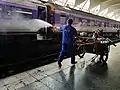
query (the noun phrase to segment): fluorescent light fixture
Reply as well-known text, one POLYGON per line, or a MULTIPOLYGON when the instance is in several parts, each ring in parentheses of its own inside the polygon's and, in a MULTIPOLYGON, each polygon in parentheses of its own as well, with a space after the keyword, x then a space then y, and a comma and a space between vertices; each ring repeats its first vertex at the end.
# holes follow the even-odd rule
POLYGON ((32 14, 32 12, 28 12, 22 11, 15 11, 18 13, 30 14, 32 14))

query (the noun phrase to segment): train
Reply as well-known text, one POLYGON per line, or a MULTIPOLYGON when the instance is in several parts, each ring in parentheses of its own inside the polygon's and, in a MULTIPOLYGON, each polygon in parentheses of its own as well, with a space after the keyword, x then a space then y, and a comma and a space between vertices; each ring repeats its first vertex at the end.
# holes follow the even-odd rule
POLYGON ((115 32, 120 29, 120 22, 114 20, 99 16, 89 13, 78 10, 72 9, 74 8, 63 7, 56 4, 50 3, 39 3, 33 2, 28 1, 29 4, 26 3, 26 5, 14 3, 4 1, 0 1, 0 20, 5 19, 12 19, 19 18, 19 16, 22 16, 24 20, 25 19, 38 19, 46 21, 49 23, 50 23, 59 28, 61 26, 65 24, 68 18, 73 18, 74 22, 74 25, 73 25, 76 29, 78 31, 93 31, 98 29, 102 29, 107 32, 115 32))
POLYGON ((59 30, 60 27, 65 24, 68 18, 72 18, 74 21, 73 25, 76 29, 78 33, 78 35, 82 32, 92 32, 98 29, 103 29, 105 33, 106 32, 118 33, 118 32, 120 28, 120 22, 103 17, 98 16, 88 13, 81 11, 76 10, 69 7, 63 7, 52 3, 48 3, 42 2, 42 3, 31 1, 29 1, 25 4, 15 3, 4 1, 0 1, 0 22, 6 22, 12 20, 19 20, 23 19, 27 20, 36 19, 45 21, 53 25, 53 27, 44 28, 40 28, 36 31, 32 30, 33 31, 24 31, 19 28, 17 28, 14 30, 9 30, 9 28, 1 28, 0 26, 0 57, 1 61, 0 63, 0 67, 4 67, 15 64, 27 62, 31 60, 35 60, 36 56, 37 58, 39 57, 41 58, 53 56, 53 55, 57 56, 59 53, 61 46, 61 38, 62 34, 59 30), (38 35, 43 37, 42 39, 38 40, 38 35))

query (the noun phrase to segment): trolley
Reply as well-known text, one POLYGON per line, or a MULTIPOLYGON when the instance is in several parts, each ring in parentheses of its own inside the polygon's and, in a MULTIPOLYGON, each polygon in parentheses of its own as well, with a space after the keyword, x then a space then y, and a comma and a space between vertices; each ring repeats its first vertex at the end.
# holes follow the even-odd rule
POLYGON ((101 57, 99 57, 99 61, 100 61, 104 63, 106 63, 106 62, 108 59, 108 57, 110 49, 110 45, 112 45, 116 46, 110 39, 106 38, 98 38, 97 42, 95 42, 93 38, 84 37, 82 38, 77 39, 75 43, 77 48, 76 49, 77 54, 81 59, 85 54, 86 53, 92 53, 96 55, 93 57, 92 58, 91 62, 92 60, 92 62, 96 60, 95 59, 99 56, 101 57))

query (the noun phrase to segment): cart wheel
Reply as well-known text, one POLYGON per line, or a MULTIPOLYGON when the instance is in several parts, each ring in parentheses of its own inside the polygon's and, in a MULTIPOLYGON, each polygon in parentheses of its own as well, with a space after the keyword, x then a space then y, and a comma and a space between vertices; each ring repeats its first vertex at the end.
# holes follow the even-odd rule
POLYGON ((83 58, 85 54, 85 52, 82 53, 77 55, 81 58, 83 58))
POLYGON ((84 47, 80 47, 79 50, 78 56, 81 58, 83 58, 84 54, 85 56, 85 51, 84 47))
POLYGON ((110 46, 108 46, 108 53, 110 50, 110 46))
POLYGON ((103 63, 107 63, 106 62, 108 58, 108 53, 105 53, 102 57, 100 54, 100 59, 103 63))

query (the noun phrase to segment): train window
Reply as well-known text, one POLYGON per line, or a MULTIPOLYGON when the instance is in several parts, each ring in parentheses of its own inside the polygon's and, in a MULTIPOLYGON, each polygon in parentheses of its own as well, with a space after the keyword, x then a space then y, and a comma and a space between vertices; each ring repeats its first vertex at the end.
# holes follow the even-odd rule
POLYGON ((65 24, 66 20, 66 15, 60 15, 60 24, 65 24))
POLYGON ((111 24, 111 29, 113 26, 113 24, 111 24))
POLYGON ((104 27, 104 22, 102 22, 101 25, 101 27, 104 27))
POLYGON ((115 29, 116 25, 115 23, 113 27, 114 27, 115 29))
POLYGON ((87 26, 87 20, 83 19, 82 22, 82 26, 87 26))
POLYGON ((112 28, 114 28, 114 24, 112 24, 112 28))
POLYGON ((94 26, 94 21, 90 21, 90 26, 94 26))
POLYGON ((97 25, 97 27, 100 27, 100 22, 98 20, 97 25))
POLYGON ((115 28, 117 28, 117 24, 116 23, 115 28))
POLYGON ((95 20, 94 25, 95 26, 97 26, 97 22, 95 20))
POLYGON ((106 27, 106 23, 104 23, 104 27, 106 27))
POLYGON ((102 25, 101 21, 99 24, 99 27, 103 26, 102 25))
POLYGON ((3 5, 0 5, 0 18, 2 18, 3 10, 3 5))
POLYGON ((44 20, 45 22, 46 18, 46 8, 44 7, 39 6, 38 9, 38 19, 44 20))
POLYGON ((32 10, 31 9, 23 8, 18 8, 18 6, 15 10, 16 14, 15 16, 18 16, 15 18, 22 19, 20 18, 27 19, 32 19, 32 10))
POLYGON ((13 13, 14 11, 12 6, 7 6, 7 4, 4 8, 3 18, 12 18, 13 17, 13 13))
POLYGON ((116 28, 118 28, 118 25, 116 25, 116 28))
POLYGON ((95 26, 98 27, 99 27, 100 22, 98 21, 97 20, 95 26))
POLYGON ((117 25, 116 23, 116 27, 117 29, 117 25))
POLYGON ((107 27, 109 27, 109 23, 107 23, 107 27))
POLYGON ((90 26, 90 20, 87 20, 87 26, 90 26))
POLYGON ((76 16, 74 22, 77 23, 79 22, 79 18, 77 17, 76 16))
POLYGON ((97 26, 97 24, 95 20, 94 22, 94 26, 97 26))

